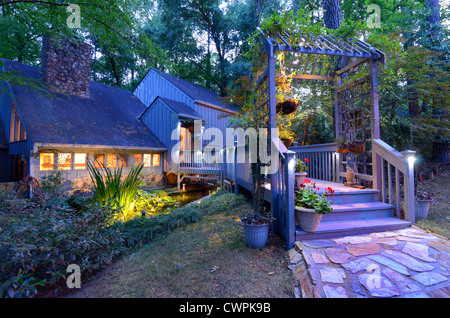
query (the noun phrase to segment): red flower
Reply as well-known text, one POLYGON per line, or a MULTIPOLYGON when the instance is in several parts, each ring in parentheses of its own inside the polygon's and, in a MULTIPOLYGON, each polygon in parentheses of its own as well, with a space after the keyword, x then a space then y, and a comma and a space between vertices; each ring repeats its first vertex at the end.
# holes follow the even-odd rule
POLYGON ((307 178, 306 177, 303 181, 303 183, 311 183, 311 180, 307 178))
POLYGON ((309 159, 307 158, 306 158, 303 160, 307 163, 309 163, 309 159))
POLYGON ((318 188, 317 186, 317 190, 320 190, 319 186, 318 188))

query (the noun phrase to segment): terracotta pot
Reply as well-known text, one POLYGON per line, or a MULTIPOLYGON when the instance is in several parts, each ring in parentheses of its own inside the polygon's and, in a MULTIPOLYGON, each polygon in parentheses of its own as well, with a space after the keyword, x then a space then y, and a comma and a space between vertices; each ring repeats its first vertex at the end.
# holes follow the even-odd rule
POLYGON ((322 214, 317 213, 314 209, 309 209, 296 206, 295 207, 295 212, 300 229, 307 232, 316 232, 322 218, 322 214))
POLYGON ((294 172, 295 180, 295 184, 293 184, 298 186, 303 183, 303 181, 306 177, 307 176, 307 172, 301 173, 296 172, 295 174, 294 172))

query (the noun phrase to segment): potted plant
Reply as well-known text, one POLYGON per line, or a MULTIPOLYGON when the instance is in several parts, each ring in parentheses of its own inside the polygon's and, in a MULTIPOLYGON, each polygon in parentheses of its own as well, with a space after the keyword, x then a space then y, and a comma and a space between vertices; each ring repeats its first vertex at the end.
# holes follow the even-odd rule
POLYGON ((416 193, 416 198, 415 215, 417 219, 425 219, 427 218, 430 206, 433 200, 434 194, 430 192, 425 191, 423 188, 419 188, 416 193))
POLYGON ((295 199, 295 212, 300 229, 301 229, 307 232, 315 232, 317 229, 324 214, 332 212, 332 202, 327 197, 333 194, 334 190, 329 187, 325 188, 325 194, 320 195, 315 191, 320 189, 315 187, 315 183, 313 185, 309 179, 305 179, 303 184, 300 187, 300 191, 296 192, 295 199))
POLYGON ((338 147, 336 151, 340 153, 363 153, 365 150, 365 146, 363 141, 352 140, 348 140, 347 136, 344 135, 337 138, 336 138, 335 142, 337 143, 338 147))
POLYGON ((304 180, 307 175, 307 168, 308 170, 306 163, 310 163, 309 162, 308 158, 305 158, 304 161, 300 159, 296 159, 295 172, 294 174, 295 178, 295 186, 298 186, 303 183, 304 180))
POLYGON ((241 218, 240 223, 243 227, 245 240, 248 247, 255 249, 264 247, 267 241, 271 219, 265 212, 261 213, 257 213, 253 212, 241 218))

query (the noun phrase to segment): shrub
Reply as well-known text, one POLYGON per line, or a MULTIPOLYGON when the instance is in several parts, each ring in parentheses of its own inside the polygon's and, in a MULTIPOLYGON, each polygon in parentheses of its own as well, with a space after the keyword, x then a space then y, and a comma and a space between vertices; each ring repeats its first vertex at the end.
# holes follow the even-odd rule
POLYGON ((103 206, 110 204, 116 209, 120 209, 122 213, 120 218, 122 221, 126 221, 133 217, 133 201, 139 189, 142 185, 142 180, 138 177, 143 167, 142 164, 132 167, 129 171, 128 175, 123 176, 123 167, 113 170, 111 170, 102 163, 102 168, 98 169, 94 167, 91 163, 87 162, 87 167, 95 189, 95 195, 100 205, 103 206))
POLYGON ((237 196, 228 192, 220 190, 211 195, 211 198, 207 200, 202 200, 198 206, 199 209, 203 214, 208 215, 206 214, 224 213, 226 214, 233 213, 233 210, 241 206, 245 202, 245 198, 241 195, 237 196))
POLYGON ((144 210, 150 215, 156 215, 161 213, 170 211, 176 205, 177 201, 175 200, 164 191, 159 191, 156 193, 152 193, 140 190, 137 192, 133 202, 134 212, 134 217, 140 216, 140 213, 144 210))
MULTIPOLYGON (((0 213, 0 293, 1 297, 10 296, 32 296, 36 286, 44 284, 52 284, 65 274, 66 269, 69 264, 78 264, 84 274, 99 269, 108 264, 120 253, 123 240, 119 229, 109 228, 104 225, 110 223, 116 212, 110 206, 102 207, 96 203, 81 213, 70 208, 62 198, 52 198, 50 202, 34 203, 29 199, 23 201, 29 202, 29 207, 17 212, 12 211, 3 204, 0 213)), ((11 195, 4 193, 0 193, 0 201, 8 200, 11 195)))
POLYGON ((125 241, 126 246, 130 247, 133 246, 141 246, 150 242, 157 237, 165 234, 177 228, 179 228, 191 223, 194 223, 203 218, 197 207, 193 206, 185 206, 181 208, 173 210, 169 213, 165 214, 159 214, 154 216, 143 218, 136 218, 124 223, 116 223, 113 227, 120 229, 121 232, 125 241))

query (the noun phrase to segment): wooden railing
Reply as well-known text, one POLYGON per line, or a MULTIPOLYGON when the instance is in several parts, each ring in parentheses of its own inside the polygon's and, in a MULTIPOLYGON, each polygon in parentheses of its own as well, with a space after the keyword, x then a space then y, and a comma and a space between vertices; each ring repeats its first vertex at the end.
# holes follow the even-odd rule
POLYGON ((295 152, 285 148, 283 143, 279 139, 275 139, 272 145, 278 148, 279 154, 279 168, 277 173, 270 176, 271 182, 272 208, 272 212, 275 218, 274 227, 274 232, 280 232, 286 240, 286 245, 287 249, 292 248, 295 241, 295 205, 294 182, 295 156, 295 152))
POLYGON ((414 170, 413 163, 408 161, 404 153, 399 152, 381 140, 379 139, 372 139, 372 153, 374 165, 373 175, 375 176, 374 181, 374 187, 380 191, 380 198, 382 202, 388 203, 394 205, 397 217, 402 217, 413 224, 415 223, 415 203, 414 180, 414 170), (401 214, 402 210, 404 215, 401 214))
POLYGON ((303 160, 308 159, 306 164, 308 168, 308 177, 321 180, 339 182, 339 154, 336 152, 337 148, 337 144, 333 143, 322 144, 303 146, 293 146, 288 149, 296 153, 296 158, 303 160))
POLYGON ((183 150, 180 153, 180 162, 179 166, 181 170, 185 172, 190 171, 194 173, 201 171, 209 171, 207 170, 216 171, 222 169, 223 155, 222 151, 216 155, 222 159, 218 160, 216 159, 218 158, 212 155, 207 155, 211 152, 194 151, 190 150, 187 151, 183 150))

